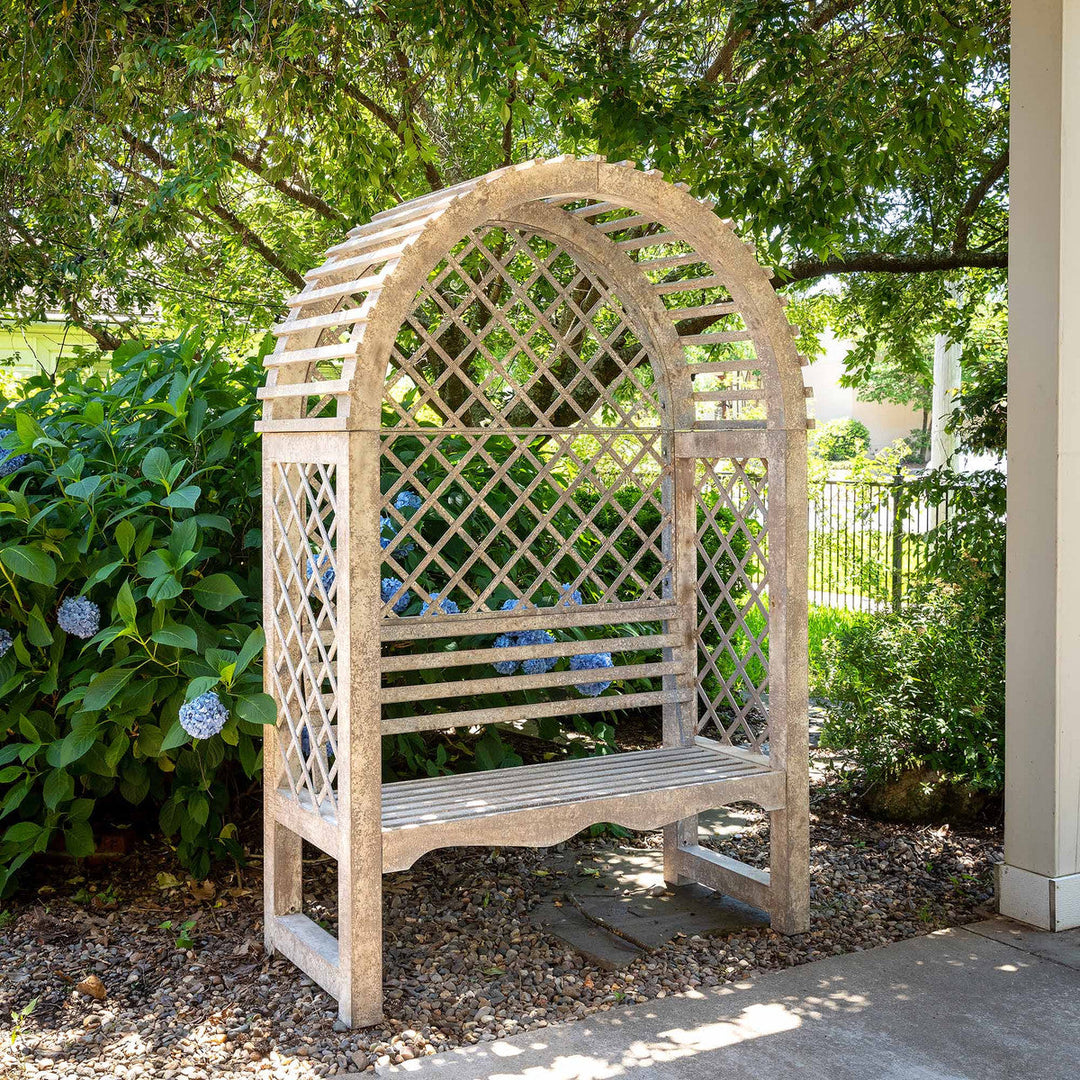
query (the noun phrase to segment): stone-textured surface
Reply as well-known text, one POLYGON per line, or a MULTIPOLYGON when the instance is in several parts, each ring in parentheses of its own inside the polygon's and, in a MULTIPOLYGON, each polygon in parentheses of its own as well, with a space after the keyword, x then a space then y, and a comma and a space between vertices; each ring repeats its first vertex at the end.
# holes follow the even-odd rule
POLYGON ((1020 934, 1011 946, 962 929, 948 930, 866 952, 828 960, 713 990, 678 996, 583 1021, 386 1069, 384 1074, 457 1080, 603 1080, 646 1072, 688 1080, 736 1077, 740 1080, 769 1080, 796 1075, 802 1080, 1008 1080, 1018 1076, 1050 1080, 1073 1080, 1080 1057, 1080 972, 1023 950, 1030 935, 1020 934))

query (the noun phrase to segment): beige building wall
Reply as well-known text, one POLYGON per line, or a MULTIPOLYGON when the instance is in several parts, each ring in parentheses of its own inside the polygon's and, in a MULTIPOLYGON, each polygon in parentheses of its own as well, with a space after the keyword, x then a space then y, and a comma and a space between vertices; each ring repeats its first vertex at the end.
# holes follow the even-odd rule
POLYGON ((875 452, 922 426, 922 413, 910 407, 859 401, 856 389, 840 386, 840 378, 844 372, 844 359, 851 347, 851 342, 838 338, 829 330, 822 335, 824 354, 804 371, 805 382, 813 388, 813 397, 809 403, 811 413, 821 424, 833 419, 854 418, 866 425, 871 435, 871 449, 875 452))

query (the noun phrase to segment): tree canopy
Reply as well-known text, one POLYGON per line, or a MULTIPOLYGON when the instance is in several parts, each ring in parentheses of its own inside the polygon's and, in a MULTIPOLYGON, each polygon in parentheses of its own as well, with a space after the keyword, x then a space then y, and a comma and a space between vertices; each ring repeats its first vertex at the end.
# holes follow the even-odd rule
POLYGON ((777 270, 776 286, 802 295, 828 274, 842 278, 836 316, 864 327, 855 372, 887 344, 902 361, 932 329, 968 308, 943 303, 949 277, 979 297, 1002 292, 1006 259, 1008 132, 1008 4, 1003 0, 670 0, 531 0, 424 2, 417 0, 158 0, 21 2, 1 0, 0 71, 5 108, 0 124, 0 307, 23 321, 56 307, 109 348, 125 333, 114 317, 145 314, 169 328, 200 318, 239 340, 259 333, 280 316, 283 298, 302 284, 301 274, 350 226, 389 205, 523 158, 591 152, 640 161, 716 199, 718 208, 777 270))

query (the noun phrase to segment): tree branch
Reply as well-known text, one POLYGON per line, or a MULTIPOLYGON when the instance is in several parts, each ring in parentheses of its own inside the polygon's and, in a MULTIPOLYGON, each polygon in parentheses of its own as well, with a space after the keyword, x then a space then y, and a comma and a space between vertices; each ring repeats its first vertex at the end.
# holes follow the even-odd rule
POLYGON ((860 272, 904 274, 935 272, 972 268, 1001 269, 1008 266, 1008 251, 974 251, 966 250, 921 254, 900 254, 876 252, 853 252, 825 260, 808 259, 795 261, 787 267, 777 269, 776 283, 778 287, 794 282, 816 279, 827 275, 860 272))
POLYGON ((266 183, 285 196, 307 207, 329 220, 340 222, 344 220, 344 216, 333 207, 318 196, 281 179, 271 179, 268 175, 268 170, 256 160, 238 148, 234 148, 230 155, 233 160, 256 175, 266 183))
POLYGON ((1009 147, 1008 144, 991 164, 988 170, 972 190, 958 214, 955 233, 952 248, 954 252, 966 249, 968 242, 972 220, 983 200, 992 188, 1004 175, 1009 163, 1009 147))
MULTIPOLYGON (((288 266, 284 259, 268 245, 230 209, 219 201, 207 204, 208 209, 239 238, 244 245, 258 254, 272 267, 277 270, 295 287, 303 289, 304 279, 300 274, 288 266)), ((151 144, 140 138, 122 126, 119 130, 121 137, 127 144, 164 170, 174 171, 177 167, 174 161, 159 151, 151 144)))
POLYGON ((729 19, 724 38, 718 55, 706 71, 704 77, 705 82, 717 82, 722 76, 723 82, 730 82, 732 77, 734 58, 738 49, 751 34, 751 26, 736 27, 735 22, 736 16, 733 12, 729 19))
POLYGON ((209 210, 223 222, 232 232, 238 236, 243 244, 256 252, 271 266, 278 271, 292 284, 298 288, 303 288, 305 283, 302 275, 287 265, 284 260, 230 210, 218 201, 209 205, 209 210))

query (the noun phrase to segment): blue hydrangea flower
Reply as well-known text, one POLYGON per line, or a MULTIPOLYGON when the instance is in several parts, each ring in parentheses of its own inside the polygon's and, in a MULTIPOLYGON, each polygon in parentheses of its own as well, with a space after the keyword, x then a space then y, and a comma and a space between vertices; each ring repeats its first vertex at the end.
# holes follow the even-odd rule
POLYGON ((13 642, 12 636, 8 630, 4 629, 0 629, 0 657, 4 656, 12 646, 13 642))
MULTIPOLYGON (((301 752, 304 759, 308 759, 310 755, 311 742, 307 725, 302 729, 300 740, 301 748, 301 752)), ((324 747, 328 764, 335 757, 332 746, 328 739, 324 747)))
POLYGON ((406 489, 399 492, 394 501, 394 507, 399 510, 411 509, 415 510, 420 508, 422 504, 422 500, 414 491, 406 489))
MULTIPOLYGON (((607 653, 592 654, 588 653, 570 657, 570 669, 576 671, 600 668, 610 668, 614 667, 611 655, 607 653)), ((583 696, 597 696, 611 686, 611 681, 599 681, 591 683, 579 684, 575 687, 583 696)))
MULTIPOLYGON (((385 550, 394 540, 397 530, 394 522, 386 515, 380 515, 380 545, 385 550)), ((416 544, 410 540, 398 546, 392 553, 396 557, 404 557, 414 550, 416 544)))
MULTIPOLYGON (((519 665, 519 661, 499 661, 492 664, 496 672, 502 675, 510 675, 515 673, 518 669, 519 665)), ((498 648, 506 648, 516 646, 516 634, 501 634, 494 640, 494 646, 498 648)), ((506 603, 513 603, 516 601, 509 601, 506 603)), ((504 610, 507 605, 503 604, 504 610)))
MULTIPOLYGON (((29 454, 17 454, 7 451, 7 452, 0 448, 0 453, 4 454, 3 460, 0 460, 0 477, 6 476, 18 469, 29 460, 29 454)), ((0 440, 13 433, 11 429, 0 429, 0 440)))
MULTIPOLYGON (((402 581, 395 576, 381 578, 381 596, 384 603, 388 602, 398 591, 402 586, 402 581)), ((411 600, 411 592, 406 589, 394 603, 392 609, 395 614, 402 614, 408 606, 411 600)))
MULTIPOLYGON (((523 646, 551 644, 557 640, 548 630, 531 630, 522 632, 517 635, 517 644, 523 646)), ((534 675, 550 672, 556 665, 559 657, 540 657, 525 660, 522 664, 522 669, 525 674, 534 675)))
POLYGON ((180 724, 186 732, 195 738, 202 739, 210 738, 221 731, 229 717, 229 712, 214 691, 209 691, 184 704, 179 709, 180 724))
POLYGON ((508 598, 501 606, 500 610, 509 611, 515 610, 519 606, 525 606, 525 601, 520 598, 508 598))
POLYGON ((100 625, 100 610, 95 603, 82 596, 66 597, 61 603, 57 611, 57 623, 61 630, 85 640, 92 637, 98 632, 100 625))
POLYGON ((434 609, 433 614, 453 614, 460 613, 460 609, 456 602, 448 598, 440 599, 440 593, 432 593, 429 601, 424 602, 421 609, 421 615, 427 614, 434 609))
POLYGON ((561 606, 581 605, 583 602, 583 597, 581 591, 576 589, 571 592, 569 583, 561 583, 560 587, 564 595, 560 602, 561 606))
MULTIPOLYGON (((334 568, 329 565, 329 556, 325 555, 319 559, 317 566, 320 570, 324 566, 328 567, 321 574, 321 578, 324 589, 328 594, 336 578, 336 574, 334 568)), ((307 576, 309 580, 316 571, 316 564, 313 559, 309 558, 307 564, 307 576)))

